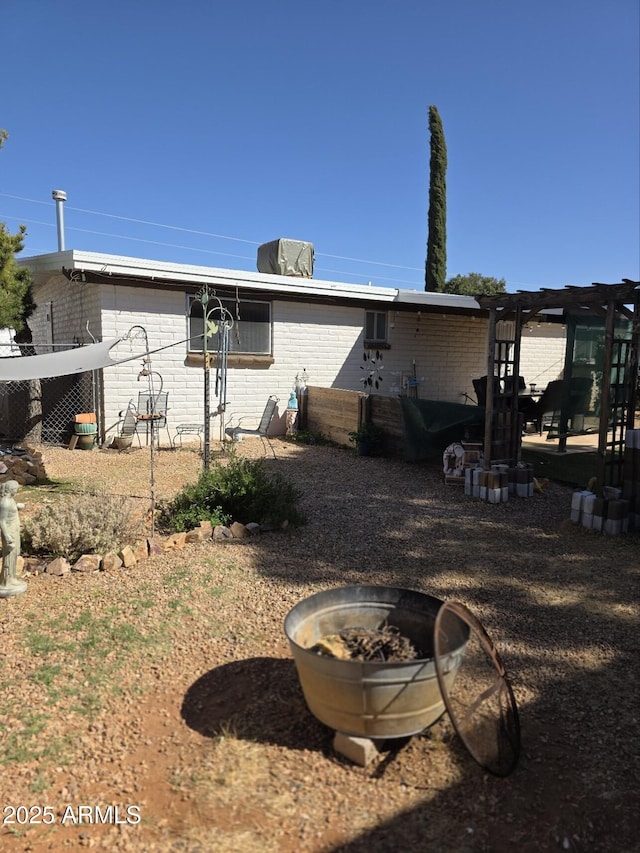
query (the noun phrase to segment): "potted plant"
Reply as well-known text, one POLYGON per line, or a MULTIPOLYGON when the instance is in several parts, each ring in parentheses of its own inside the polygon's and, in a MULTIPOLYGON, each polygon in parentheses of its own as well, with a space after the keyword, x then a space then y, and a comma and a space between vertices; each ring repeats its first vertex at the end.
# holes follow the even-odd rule
POLYGON ((384 431, 378 426, 370 422, 363 422, 357 430, 348 433, 349 440, 355 444, 357 454, 361 456, 375 456, 382 455, 383 449, 384 431))

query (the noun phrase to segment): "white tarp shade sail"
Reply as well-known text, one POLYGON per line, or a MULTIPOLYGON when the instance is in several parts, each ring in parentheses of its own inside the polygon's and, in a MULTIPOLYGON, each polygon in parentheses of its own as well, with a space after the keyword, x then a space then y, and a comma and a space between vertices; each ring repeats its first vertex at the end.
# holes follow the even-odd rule
POLYGON ((32 356, 27 356, 0 358, 0 382, 7 381, 17 381, 49 378, 95 370, 117 364, 109 355, 110 351, 121 339, 112 339, 64 351, 32 356))

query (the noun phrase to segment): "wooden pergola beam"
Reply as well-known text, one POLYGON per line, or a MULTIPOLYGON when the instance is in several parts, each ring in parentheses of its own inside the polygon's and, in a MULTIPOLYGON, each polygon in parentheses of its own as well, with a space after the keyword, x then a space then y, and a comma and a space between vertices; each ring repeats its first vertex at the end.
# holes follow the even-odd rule
POLYGON ((509 309, 514 312, 518 307, 531 311, 554 308, 584 307, 588 308, 597 305, 606 310, 606 306, 612 302, 622 304, 633 304, 640 291, 640 282, 625 280, 619 284, 601 284, 597 283, 584 287, 568 286, 560 290, 554 289, 542 289, 538 291, 519 291, 513 294, 501 294, 477 296, 476 300, 482 308, 509 309))

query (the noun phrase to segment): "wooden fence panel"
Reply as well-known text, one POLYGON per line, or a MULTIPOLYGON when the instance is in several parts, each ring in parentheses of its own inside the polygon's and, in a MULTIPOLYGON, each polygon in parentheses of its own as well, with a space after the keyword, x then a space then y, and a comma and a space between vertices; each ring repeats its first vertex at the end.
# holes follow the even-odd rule
POLYGON ((401 406, 399 398, 374 395, 367 396, 364 392, 311 386, 307 390, 304 402, 306 428, 313 433, 321 434, 335 443, 352 446, 347 433, 356 430, 366 418, 384 430, 384 453, 389 456, 404 458, 404 435, 401 406))
POLYGON ((357 430, 361 419, 362 402, 365 397, 364 392, 309 386, 307 390, 306 411, 306 420, 307 428, 310 432, 322 434, 326 438, 338 444, 350 445, 348 433, 357 430))
POLYGON ((403 458, 405 450, 404 443, 404 434, 401 405, 399 397, 387 397, 376 395, 371 395, 368 400, 369 406, 369 416, 372 423, 384 430, 384 452, 387 456, 403 458))

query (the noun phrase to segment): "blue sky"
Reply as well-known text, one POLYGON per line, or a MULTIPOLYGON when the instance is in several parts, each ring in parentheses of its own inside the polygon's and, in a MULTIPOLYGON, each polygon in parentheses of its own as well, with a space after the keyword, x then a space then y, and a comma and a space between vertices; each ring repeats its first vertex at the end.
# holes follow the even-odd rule
POLYGON ((447 277, 472 272, 506 279, 508 291, 640 278, 640 17, 638 0, 446 0, 324 0, 320 1, 112 0, 106 5, 69 0, 4 0, 0 125, 11 134, 0 154, 0 218, 14 231, 22 221, 29 229, 23 256, 57 250, 53 188, 66 190, 66 248, 255 271, 257 245, 281 237, 312 241, 316 252, 315 277, 423 290, 426 247, 429 170, 428 106, 438 106, 448 149, 447 277))

